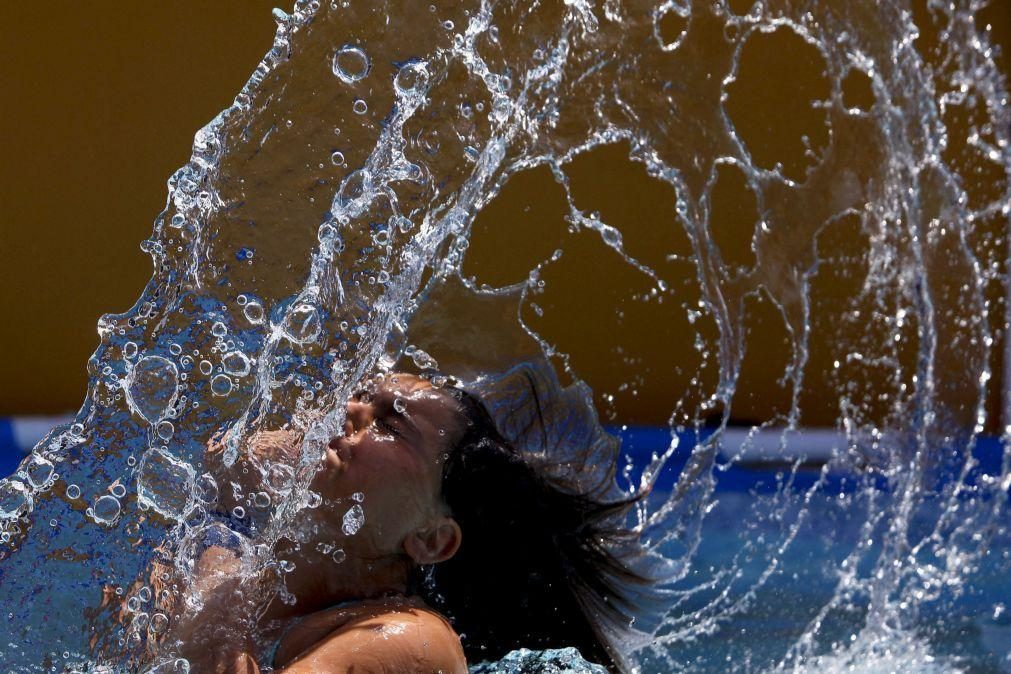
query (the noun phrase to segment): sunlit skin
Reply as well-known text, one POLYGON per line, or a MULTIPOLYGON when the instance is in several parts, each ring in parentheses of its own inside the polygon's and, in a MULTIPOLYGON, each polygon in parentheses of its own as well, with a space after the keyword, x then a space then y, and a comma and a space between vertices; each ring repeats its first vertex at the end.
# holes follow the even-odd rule
MULTIPOLYGON (((280 641, 274 661, 275 672, 467 672, 459 639, 447 621, 416 597, 407 597, 409 574, 414 566, 442 562, 456 553, 462 532, 441 498, 441 469, 448 452, 462 432, 462 418, 456 401, 426 381, 412 375, 394 374, 371 383, 349 400, 343 434, 331 439, 311 487, 324 498, 320 507, 302 510, 294 523, 290 540, 283 538, 274 551, 276 558, 294 565, 283 581, 294 602, 275 597, 263 613, 241 628, 223 629, 221 625, 235 622, 236 606, 247 605, 252 583, 235 580, 237 562, 232 552, 211 546, 199 561, 195 589, 205 597, 205 608, 187 624, 176 625, 171 636, 185 644, 182 655, 190 659, 193 672, 257 672, 256 655, 263 655, 262 644, 280 641), (357 494, 366 520, 359 531, 349 536, 342 531, 344 513, 358 502, 357 494), (336 562, 334 556, 336 549, 344 550, 336 562)), ((280 453, 290 458, 297 449, 297 435, 277 431, 254 440, 253 451, 277 458, 280 453)))

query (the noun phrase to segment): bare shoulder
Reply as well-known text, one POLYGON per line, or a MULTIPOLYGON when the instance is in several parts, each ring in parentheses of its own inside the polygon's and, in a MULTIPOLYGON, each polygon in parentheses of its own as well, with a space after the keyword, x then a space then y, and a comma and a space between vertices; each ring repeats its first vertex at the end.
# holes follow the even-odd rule
POLYGON ((302 672, 357 672, 466 674, 467 667, 459 637, 445 618, 419 601, 401 599, 364 602, 330 614, 331 628, 317 640, 288 663, 280 672, 295 674, 302 672))

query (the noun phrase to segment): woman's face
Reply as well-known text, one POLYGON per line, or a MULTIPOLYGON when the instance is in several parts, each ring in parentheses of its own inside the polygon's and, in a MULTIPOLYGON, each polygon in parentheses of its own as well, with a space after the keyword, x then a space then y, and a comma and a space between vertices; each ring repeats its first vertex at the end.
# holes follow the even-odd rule
POLYGON ((323 469, 316 476, 312 487, 325 499, 319 510, 327 513, 339 530, 335 545, 362 549, 365 554, 399 553, 406 534, 425 526, 425 522, 446 513, 441 494, 442 467, 448 452, 462 432, 462 418, 456 400, 417 376, 400 373, 376 378, 356 393, 348 403, 344 433, 332 439, 327 449, 323 469), (358 511, 354 506, 360 506, 364 521, 358 530, 358 511))

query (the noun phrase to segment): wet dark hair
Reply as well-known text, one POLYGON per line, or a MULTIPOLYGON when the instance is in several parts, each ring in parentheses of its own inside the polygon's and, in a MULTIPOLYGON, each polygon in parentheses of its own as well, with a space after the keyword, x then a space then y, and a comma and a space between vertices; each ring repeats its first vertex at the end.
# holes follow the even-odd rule
POLYGON ((613 498, 616 466, 551 464, 541 455, 519 451, 502 436, 481 400, 462 389, 448 386, 443 389, 460 404, 465 423, 464 433, 449 453, 443 468, 442 495, 464 534, 457 555, 431 569, 420 593, 451 620, 460 637, 469 662, 494 660, 517 648, 545 649, 574 646, 587 658, 619 672, 620 660, 603 634, 604 625, 628 626, 637 608, 631 589, 651 582, 630 565, 641 552, 638 535, 626 527, 627 513, 644 494, 613 498))

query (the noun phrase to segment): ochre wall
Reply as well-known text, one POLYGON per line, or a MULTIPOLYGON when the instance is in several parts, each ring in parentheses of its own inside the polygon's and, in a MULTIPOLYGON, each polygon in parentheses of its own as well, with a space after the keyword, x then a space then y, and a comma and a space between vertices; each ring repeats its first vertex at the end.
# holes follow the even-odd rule
MULTIPOLYGON (((173 2, 108 2, 6 3, 2 15, 0 90, 5 93, 0 112, 4 154, 0 184, 0 383, 0 415, 74 411, 84 398, 87 359, 97 344, 96 322, 101 313, 123 311, 135 301, 151 273, 150 259, 137 248, 166 199, 165 179, 188 159, 193 133, 229 103, 270 45, 275 26, 270 10, 278 0, 177 0, 173 2)), ((751 365, 735 402, 737 416, 764 420, 789 397, 777 383, 783 366, 774 356, 751 365)), ((549 177, 532 175, 503 195, 484 218, 529 218, 528 205, 560 227, 561 202, 549 177)), ((626 178, 651 193, 634 197, 610 180, 591 189, 617 221, 646 219, 660 209, 648 199, 669 197, 661 187, 642 187, 647 181, 634 166, 626 178)), ((633 422, 664 423, 670 411, 670 392, 662 395, 646 386, 637 399, 618 405, 619 418, 633 422)), ((806 423, 832 423, 836 395, 815 377, 809 382, 806 423)), ((626 369, 604 358, 594 360, 593 344, 588 344, 581 363, 590 381, 615 386, 614 373, 626 369)), ((781 354, 785 337, 773 322, 763 330, 760 317, 752 347, 761 353, 781 354)), ((984 14, 1000 42, 1007 46, 1011 16, 1002 0, 984 14)), ((604 150, 598 160, 614 165, 613 151, 604 150)), ((995 394, 989 408, 995 414, 999 402, 995 394)))

